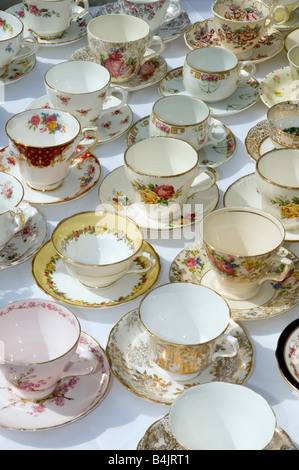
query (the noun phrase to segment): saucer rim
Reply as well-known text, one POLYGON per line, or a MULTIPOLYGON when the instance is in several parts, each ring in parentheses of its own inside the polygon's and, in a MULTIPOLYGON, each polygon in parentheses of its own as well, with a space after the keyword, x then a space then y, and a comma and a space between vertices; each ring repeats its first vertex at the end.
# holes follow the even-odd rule
MULTIPOLYGON (((6 85, 9 85, 18 81, 24 78, 30 74, 35 68, 37 64, 37 58, 35 53, 32 53, 30 56, 25 59, 20 58, 14 61, 14 67, 16 67, 19 61, 27 60, 31 62, 32 61, 33 61, 30 70, 20 76, 19 76, 16 78, 5 81, 5 77, 3 82, 5 86, 6 85)), ((7 69, 9 70, 9 69, 12 64, 12 63, 8 65, 7 69)), ((0 76, 0 80, 2 80, 1 78, 0 76)))
POLYGON ((289 65, 284 65, 286 66, 280 67, 280 68, 270 72, 266 75, 264 77, 261 81, 260 84, 260 92, 261 90, 260 97, 261 101, 269 108, 276 104, 281 102, 282 101, 286 101, 292 99, 289 97, 287 97, 280 101, 277 101, 272 104, 268 103, 268 101, 265 97, 263 91, 263 87, 266 80, 266 79, 269 80, 270 76, 273 74, 277 74, 283 70, 289 70, 290 72, 290 68, 289 65))
POLYGON ((287 325, 282 332, 279 337, 277 343, 275 354, 278 365, 279 370, 283 377, 290 386, 297 391, 299 391, 299 379, 296 380, 294 376, 291 373, 284 358, 284 350, 287 342, 292 333, 299 329, 299 317, 287 325))
POLYGON ((258 139, 257 138, 258 144, 258 158, 255 158, 252 153, 249 146, 248 142, 251 137, 249 134, 259 127, 263 130, 265 129, 266 130, 268 125, 267 120, 268 119, 264 119, 255 124, 252 128, 249 129, 245 138, 244 143, 247 152, 250 157, 255 161, 256 161, 261 157, 260 150, 263 143, 269 138, 270 138, 269 135, 265 137, 264 136, 262 140, 258 139))

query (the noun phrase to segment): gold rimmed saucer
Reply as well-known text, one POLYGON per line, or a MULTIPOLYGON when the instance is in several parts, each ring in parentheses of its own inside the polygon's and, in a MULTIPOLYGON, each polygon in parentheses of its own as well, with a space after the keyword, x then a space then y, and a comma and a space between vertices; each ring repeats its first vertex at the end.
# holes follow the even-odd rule
POLYGON ((245 139, 245 146, 248 154, 256 161, 266 152, 271 150, 275 148, 269 136, 269 126, 267 120, 263 120, 258 123, 249 130, 245 139))

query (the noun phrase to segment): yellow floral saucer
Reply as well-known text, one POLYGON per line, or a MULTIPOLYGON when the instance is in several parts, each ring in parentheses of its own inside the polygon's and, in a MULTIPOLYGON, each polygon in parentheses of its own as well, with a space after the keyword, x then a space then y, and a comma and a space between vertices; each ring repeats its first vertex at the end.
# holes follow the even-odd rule
POLYGON ((269 108, 278 103, 292 99, 292 91, 291 87, 292 83, 292 79, 289 65, 287 66, 271 72, 267 75, 263 79, 260 84, 261 93, 260 97, 264 104, 269 108))

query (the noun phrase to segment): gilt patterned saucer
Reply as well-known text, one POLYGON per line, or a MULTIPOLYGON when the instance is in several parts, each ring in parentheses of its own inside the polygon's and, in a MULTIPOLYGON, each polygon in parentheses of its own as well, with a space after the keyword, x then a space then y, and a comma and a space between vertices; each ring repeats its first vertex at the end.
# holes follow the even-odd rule
POLYGON ((186 389, 199 384, 214 381, 223 381, 238 384, 243 384, 251 373, 253 362, 253 349, 250 341, 244 329, 234 321, 229 322, 228 333, 238 339, 239 345, 238 353, 235 357, 218 358, 197 376, 191 380, 178 381, 171 378, 159 367, 154 364, 150 358, 150 347, 148 334, 139 320, 137 308, 124 315, 112 329, 107 343, 106 352, 111 369, 116 378, 131 392, 141 397, 159 404, 169 405, 186 389))
POLYGON ((42 192, 33 189, 28 186, 24 180, 20 172, 19 167, 11 151, 7 147, 0 150, 0 170, 8 172, 20 180, 24 187, 24 200, 31 204, 54 204, 71 201, 84 195, 94 188, 101 176, 101 167, 97 158, 88 151, 73 160, 70 171, 68 175, 61 186, 55 190, 42 192))
MULTIPOLYGON (((289 250, 283 249, 285 256, 293 260, 293 266, 289 273, 283 282, 273 282, 267 281, 263 283, 259 292, 255 297, 248 300, 241 301, 226 299, 231 309, 231 313, 233 320, 238 321, 267 319, 281 314, 289 310, 299 303, 299 259, 289 250)), ((209 259, 201 242, 197 242, 182 250, 171 264, 169 275, 170 282, 190 282, 204 285, 207 287, 213 287, 214 273, 211 267, 209 259)))
MULTIPOLYGON (((221 165, 229 160, 234 155, 236 148, 236 140, 233 134, 229 128, 225 126, 226 134, 225 138, 220 142, 216 144, 211 144, 199 150, 200 164, 214 168, 221 165)), ((133 125, 129 130, 126 138, 128 147, 132 145, 138 141, 149 137, 149 122, 150 116, 148 116, 133 124, 133 125)), ((218 122, 216 119, 212 118, 212 122, 218 122)))
POLYGON ((269 151, 275 148, 269 136, 269 126, 267 120, 263 120, 258 123, 249 130, 245 139, 245 145, 247 152, 250 156, 252 158, 256 161, 260 158, 260 156, 269 151))
POLYGON ((99 405, 108 392, 111 379, 111 371, 105 353, 97 341, 82 331, 79 343, 79 347, 83 352, 90 350, 95 354, 98 360, 98 367, 92 374, 84 376, 67 378, 58 383, 57 387, 50 396, 41 400, 34 401, 21 399, 14 394, 2 374, 0 374, 0 427, 20 431, 36 431, 56 428, 73 422, 85 416, 99 405))
POLYGON ((285 379, 295 390, 299 391, 299 319, 296 319, 287 326, 283 331, 279 337, 275 354, 280 371, 285 379))
MULTIPOLYGON (((244 111, 254 105, 260 98, 260 89, 259 82, 251 75, 246 74, 241 76, 237 90, 229 97, 221 101, 213 103, 206 103, 209 107, 212 115, 219 117, 223 116, 224 117, 236 114, 240 112, 244 111)), ((186 95, 190 95, 185 89, 183 82, 183 67, 179 67, 166 73, 165 75, 159 83, 159 93, 163 96, 168 96, 177 94, 186 95)))
MULTIPOLYGON (((261 99, 265 105, 269 108, 276 104, 281 102, 286 101, 293 99, 297 99, 292 90, 292 79, 289 65, 284 67, 276 70, 266 75, 260 84, 261 92, 261 99)), ((298 95, 299 98, 299 92, 298 95)))
MULTIPOLYGON (((202 47, 222 47, 215 31, 213 18, 209 18, 195 23, 187 29, 184 35, 186 45, 191 49, 202 47)), ((270 59, 278 54, 283 49, 284 39, 282 33, 275 28, 270 28, 261 38, 258 44, 253 49, 250 60, 255 63, 259 63, 270 59)), ((241 56, 239 60, 243 60, 241 56)))
MULTIPOLYGON (((150 270, 145 273, 125 275, 111 286, 104 289, 94 289, 86 287, 76 279, 70 275, 61 259, 57 253, 51 241, 47 241, 36 254, 32 262, 32 274, 38 286, 47 294, 60 302, 75 306, 89 308, 103 308, 116 306, 130 301, 137 298, 142 295, 150 289, 158 279, 161 269, 159 256, 150 244, 144 241, 141 250, 149 253, 156 260, 155 264, 150 270)), ((134 262, 136 268, 138 271, 138 257, 134 262)))
POLYGON ((26 59, 21 59, 17 60, 10 64, 8 66, 5 71, 0 78, 1 82, 5 85, 8 85, 14 83, 30 74, 34 69, 36 65, 36 57, 34 53, 26 59))

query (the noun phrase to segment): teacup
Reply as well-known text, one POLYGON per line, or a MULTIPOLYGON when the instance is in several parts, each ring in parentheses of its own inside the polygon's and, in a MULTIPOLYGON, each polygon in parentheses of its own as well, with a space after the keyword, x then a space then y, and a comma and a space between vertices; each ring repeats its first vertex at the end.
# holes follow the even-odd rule
MULTIPOLYGON (((283 20, 285 24, 286 21, 287 21, 290 26, 296 19, 296 14, 294 14, 294 12, 298 7, 298 1, 286 0, 279 0, 279 5, 283 5, 287 8, 289 15, 289 16, 288 20, 287 20, 285 20, 285 16, 283 11, 279 11, 275 14, 274 18, 277 23, 283 20)), ((265 3, 271 5, 271 8, 275 6, 278 0, 265 0, 265 3)))
POLYGON ((243 300, 251 298, 258 294, 261 284, 268 280, 280 282, 284 279, 292 266, 292 262, 284 256, 282 245, 285 239, 285 231, 283 226, 277 218, 262 210, 240 207, 230 207, 216 210, 205 217, 200 227, 200 232, 207 255, 209 259, 214 276, 209 286, 228 299, 243 300))
POLYGON ((22 202, 24 194, 24 190, 23 186, 19 180, 10 174, 1 171, 0 174, 0 251, 1 251, 14 234, 20 230, 24 224, 24 216, 19 204, 22 202))
MULTIPOLYGON (((162 24, 165 20, 165 16, 168 8, 170 4, 170 0, 118 0, 123 12, 127 15, 131 15, 142 19, 147 22, 152 32, 157 30, 162 24)), ((176 15, 177 17, 181 12, 181 4, 179 10, 176 15)))
POLYGON ((69 172, 71 163, 74 158, 92 148, 98 142, 98 135, 94 130, 83 131, 84 138, 82 141, 82 136, 80 123, 75 117, 68 113, 60 110, 53 109, 37 108, 38 109, 27 110, 13 116, 6 124, 5 130, 9 140, 9 147, 17 160, 20 168, 20 171, 27 184, 34 189, 43 191, 47 191, 55 189, 59 187, 69 172), (77 152, 76 151, 78 144, 83 148, 77 152))
POLYGON ((70 274, 84 285, 91 288, 107 288, 126 275, 146 272, 153 267, 155 261, 148 253, 141 251, 143 240, 142 233, 133 220, 111 212, 100 211, 96 212, 85 212, 76 214, 63 220, 57 225, 52 234, 52 242, 70 274))
POLYGON ((167 136, 187 141, 198 150, 210 144, 218 143, 225 139, 226 133, 224 125, 218 121, 212 121, 210 111, 207 105, 196 97, 180 95, 173 95, 161 98, 154 103, 151 114, 149 124, 149 134, 151 137, 158 136, 167 136), (217 127, 218 131, 214 132, 217 127))
POLYGON ((67 61, 55 65, 46 72, 44 79, 45 87, 49 98, 55 109, 62 109, 69 112, 77 118, 83 128, 96 126, 99 118, 108 113, 118 110, 126 104, 128 93, 122 87, 112 87, 110 83, 111 79, 109 71, 104 67, 96 63, 81 61, 67 61), (121 94, 121 102, 110 108, 103 111, 103 106, 106 100, 115 93, 121 94))
POLYGON ((53 392, 59 381, 67 377, 86 375, 90 374, 97 368, 97 357, 90 351, 83 352, 80 347, 81 326, 76 316, 69 310, 63 306, 48 300, 34 299, 26 299, 13 302, 1 308, 0 321, 0 337, 1 347, 0 369, 13 392, 24 400, 39 400, 48 396, 53 392))
POLYGON ((23 0, 26 26, 41 38, 50 39, 61 37, 72 22, 88 11, 88 2, 84 0, 29 0, 23 0), (81 3, 84 5, 84 9, 75 14, 73 9, 81 3))
POLYGON ((181 210, 189 195, 191 186, 197 176, 203 172, 210 176, 208 185, 205 185, 203 189, 207 189, 216 183, 217 173, 213 169, 199 166, 199 156, 197 150, 187 142, 182 140, 169 137, 163 137, 150 137, 140 141, 127 148, 124 155, 124 161, 125 173, 132 186, 134 202, 139 205, 141 210, 145 211, 150 218, 165 221, 171 221, 181 210))
POLYGON ((211 289, 200 285, 182 282, 162 285, 149 292, 142 300, 139 306, 139 319, 149 336, 149 349, 152 361, 174 380, 189 380, 195 377, 213 362, 217 357, 234 357, 238 351, 238 343, 237 339, 226 333, 230 322, 230 309, 224 299, 211 289))
POLYGON ((292 80, 291 87, 291 98, 296 100, 299 96, 299 89, 298 91, 299 85, 299 44, 294 44, 289 50, 287 54, 287 56, 291 73, 292 80))
POLYGON ((267 121, 269 132, 269 136, 273 144, 277 148, 299 148, 299 101, 291 100, 293 101, 283 101, 272 106, 267 113, 267 121))
POLYGON ((281 13, 285 16, 276 24, 281 24, 287 21, 289 15, 286 7, 282 5, 277 5, 274 9, 260 0, 216 0, 211 6, 214 17, 214 25, 216 33, 223 47, 231 51, 239 57, 247 58, 252 55, 252 50, 258 43, 265 31, 275 23, 274 17, 277 13, 281 13))
POLYGON ((17 17, 5 11, 0 11, 0 77, 6 71, 6 67, 17 60, 24 59, 35 53, 38 47, 37 40, 33 37, 23 37, 24 25, 17 17))
POLYGON ((201 99, 206 102, 215 102, 223 100, 232 95, 237 89, 240 78, 240 74, 244 70, 253 75, 256 70, 255 64, 249 61, 245 62, 239 62, 235 54, 223 48, 209 47, 205 48, 195 49, 189 52, 186 57, 183 68, 183 81, 184 87, 188 93, 201 99))
POLYGON ((108 69, 110 73, 112 83, 123 83, 137 75, 142 65, 147 61, 158 56, 163 52, 165 45, 161 37, 155 35, 151 37, 149 25, 142 19, 127 15, 119 14, 112 14, 96 17, 90 21, 87 28, 88 34, 88 41, 90 49, 96 60, 99 63, 108 69), (153 48, 154 43, 158 43, 159 47, 158 51, 145 55, 148 48, 153 48))
POLYGON ((268 402, 260 395, 254 391, 242 385, 216 381, 193 386, 186 390, 175 399, 170 408, 169 423, 172 433, 179 444, 186 449, 191 450, 263 450, 272 442, 276 427, 276 417, 268 402))
POLYGON ((287 230, 293 230, 298 229, 299 225, 299 149, 276 149, 263 154, 256 163, 256 170, 257 184, 261 195, 263 209, 277 218, 287 230))

